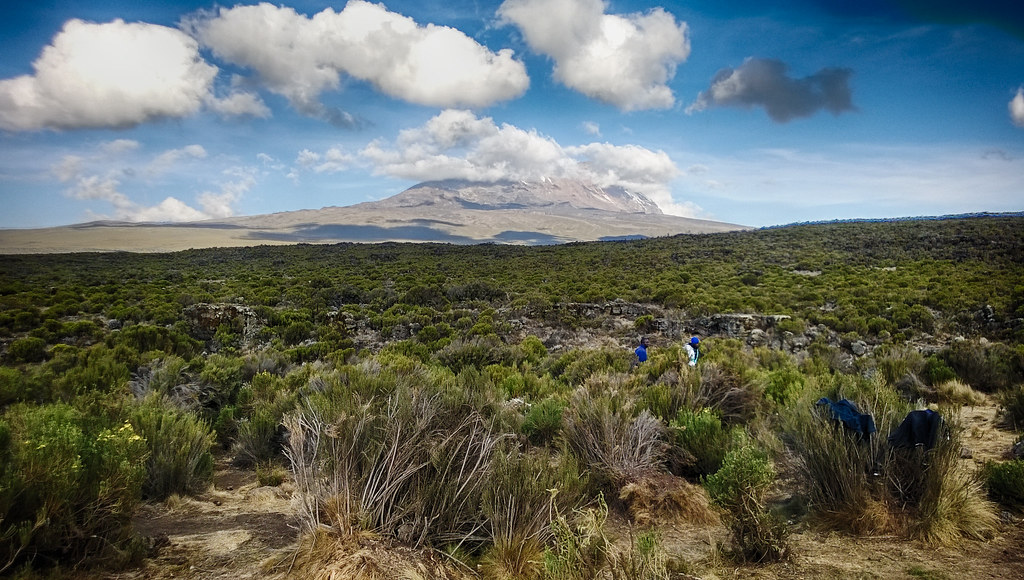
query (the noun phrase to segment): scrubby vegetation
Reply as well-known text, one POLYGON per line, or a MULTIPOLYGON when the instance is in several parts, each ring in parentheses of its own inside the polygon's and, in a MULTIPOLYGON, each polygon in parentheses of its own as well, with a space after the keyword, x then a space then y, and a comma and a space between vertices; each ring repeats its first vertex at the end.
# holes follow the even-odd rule
POLYGON ((759 562, 787 557, 788 525, 771 505, 786 469, 785 497, 804 509, 793 516, 810 525, 852 534, 886 533, 938 544, 990 537, 998 527, 997 505, 1020 510, 1021 459, 990 463, 980 474, 962 460, 958 408, 998 399, 1007 430, 1024 426, 1024 219, 977 218, 945 221, 826 224, 727 234, 545 247, 380 244, 217 249, 154 255, 96 254, 0 257, 0 573, 57 567, 131 565, 146 553, 130 522, 138 503, 203 492, 210 484, 214 455, 227 456, 271 486, 293 481, 304 535, 293 573, 332 578, 355 565, 344 552, 372 553, 396 545, 432 554, 440 577, 533 578, 668 577, 669 560, 656 527, 660 521, 723 522, 733 535, 728 557, 759 562), (885 439, 909 412, 931 405, 944 418, 943 436, 927 445, 897 450, 885 439), (847 399, 875 418, 876 434, 856 436, 814 405, 820 398, 847 399), (693 334, 701 335, 702 361, 691 368, 681 346, 693 334), (632 350, 640 333, 653 339, 648 362, 634 365, 632 350), (616 543, 606 522, 623 517, 638 528, 616 543))

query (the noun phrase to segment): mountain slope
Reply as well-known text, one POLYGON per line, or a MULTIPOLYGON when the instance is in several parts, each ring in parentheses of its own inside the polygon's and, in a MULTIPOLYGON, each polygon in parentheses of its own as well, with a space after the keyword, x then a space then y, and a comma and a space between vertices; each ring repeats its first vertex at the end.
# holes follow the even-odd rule
POLYGON ((175 224, 148 224, 101 222, 35 230, 0 230, 0 253, 32 253, 89 251, 163 252, 195 248, 301 243, 370 242, 406 242, 545 244, 730 231, 748 229, 734 224, 666 215, 647 197, 620 187, 603 188, 583 182, 547 179, 539 182, 507 182, 483 183, 452 180, 422 183, 387 199, 343 207, 333 207, 175 224))

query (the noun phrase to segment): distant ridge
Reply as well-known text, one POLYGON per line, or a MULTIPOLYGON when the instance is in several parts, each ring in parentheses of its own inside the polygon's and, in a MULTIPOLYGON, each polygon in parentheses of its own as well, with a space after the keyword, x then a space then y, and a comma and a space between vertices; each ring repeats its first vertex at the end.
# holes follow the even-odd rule
POLYGON ((960 219, 996 217, 1024 217, 1024 210, 1015 212, 974 212, 958 214, 948 214, 936 216, 909 216, 886 218, 852 218, 795 222, 780 225, 764 226, 756 229, 765 230, 808 225, 822 225, 846 223, 882 223, 916 221, 935 221, 960 219))

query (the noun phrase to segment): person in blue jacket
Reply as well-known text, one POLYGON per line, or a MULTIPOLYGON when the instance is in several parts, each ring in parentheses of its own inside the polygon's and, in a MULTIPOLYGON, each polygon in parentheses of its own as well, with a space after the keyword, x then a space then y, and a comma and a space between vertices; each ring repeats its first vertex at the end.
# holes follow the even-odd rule
POLYGON ((648 358, 647 349, 649 343, 647 337, 641 337, 639 345, 635 350, 636 360, 636 364, 645 362, 648 358))
POLYGON ((690 340, 688 344, 684 345, 684 350, 689 358, 688 362, 689 366, 696 366, 698 360, 700 356, 699 344, 700 342, 699 337, 693 336, 690 340))

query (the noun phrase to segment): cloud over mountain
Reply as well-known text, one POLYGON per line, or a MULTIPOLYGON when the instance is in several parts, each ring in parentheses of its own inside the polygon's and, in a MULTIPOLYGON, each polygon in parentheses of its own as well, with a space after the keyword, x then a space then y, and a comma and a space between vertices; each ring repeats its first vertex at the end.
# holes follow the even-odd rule
POLYGON ((700 93, 697 100, 686 109, 688 113, 705 110, 710 107, 763 107, 771 119, 778 122, 787 122, 796 118, 811 116, 823 109, 837 115, 843 112, 855 110, 848 81, 853 71, 843 68, 827 68, 807 77, 796 79, 787 76, 788 67, 782 60, 749 58, 736 69, 726 68, 719 71, 712 80, 710 88, 700 93))
MULTIPOLYGON (((680 172, 667 153, 633 145, 620 146, 607 143, 593 143, 576 146, 563 146, 550 137, 508 124, 497 125, 490 117, 479 117, 470 111, 449 109, 441 112, 422 126, 401 131, 393 143, 378 139, 359 152, 359 156, 373 166, 375 173, 419 181, 458 179, 483 182, 506 180, 538 181, 547 178, 579 179, 603 186, 619 185, 642 193, 657 203, 666 214, 694 216, 700 212, 696 206, 678 204, 673 201, 668 185, 680 172)), ((307 155, 309 162, 317 160, 307 155)))
POLYGON ((676 65, 687 59, 690 53, 687 25, 658 6, 643 14, 605 14, 606 4, 603 0, 506 0, 497 11, 502 21, 517 26, 533 51, 546 55, 554 60, 554 78, 569 88, 627 111, 647 109, 670 108, 676 101, 667 83, 675 76, 676 65))

